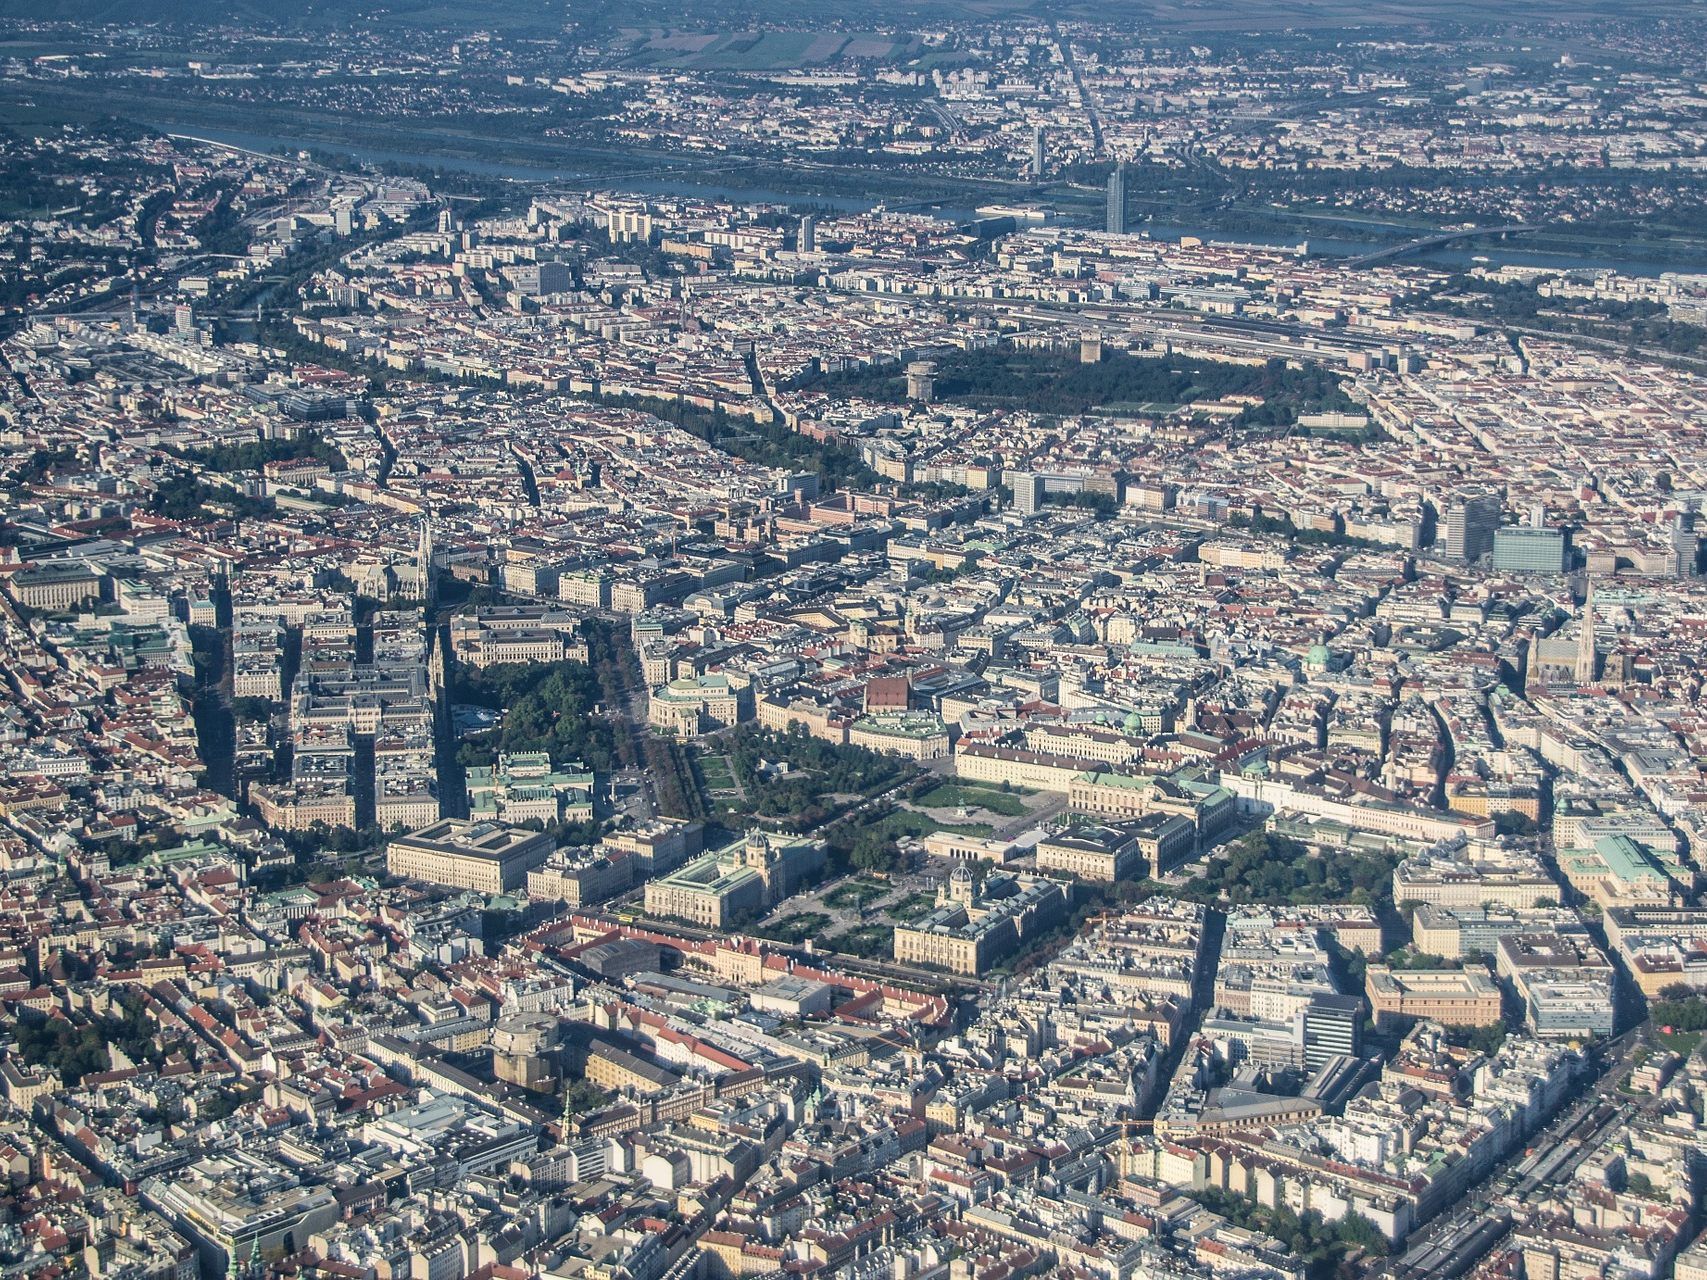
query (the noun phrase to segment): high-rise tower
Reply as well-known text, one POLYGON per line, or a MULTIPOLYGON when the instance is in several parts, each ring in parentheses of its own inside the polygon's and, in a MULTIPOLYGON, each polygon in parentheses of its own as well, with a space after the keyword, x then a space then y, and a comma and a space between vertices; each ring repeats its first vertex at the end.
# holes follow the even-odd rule
POLYGON ((1447 505, 1445 528, 1445 552, 1448 558, 1465 562, 1474 561, 1491 550, 1502 513, 1502 503, 1497 494, 1482 492, 1454 496, 1447 505))

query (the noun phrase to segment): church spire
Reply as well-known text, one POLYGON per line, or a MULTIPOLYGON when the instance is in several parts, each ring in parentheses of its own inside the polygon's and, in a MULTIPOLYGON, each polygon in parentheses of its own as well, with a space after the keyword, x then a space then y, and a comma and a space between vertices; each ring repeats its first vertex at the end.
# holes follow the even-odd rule
POLYGON ((1591 575, 1588 580, 1585 600, 1579 620, 1578 648, 1574 673, 1576 683, 1581 684, 1592 684, 1597 676, 1596 621, 1594 595, 1594 581, 1591 575))
POLYGON ((424 602, 430 605, 434 599, 433 550, 433 538, 429 519, 424 514, 421 521, 416 557, 417 578, 416 583, 418 597, 424 602))

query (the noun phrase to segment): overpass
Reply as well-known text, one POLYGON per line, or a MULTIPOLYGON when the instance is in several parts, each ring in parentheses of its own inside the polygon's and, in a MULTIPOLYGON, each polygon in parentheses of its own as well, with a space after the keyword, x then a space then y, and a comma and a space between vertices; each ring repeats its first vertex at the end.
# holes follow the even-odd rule
POLYGON ((1373 265, 1462 240, 1534 232, 1545 228, 1532 224, 1509 224, 1495 227, 1470 228, 1433 235, 1346 259, 1344 265, 1357 268, 1373 265))

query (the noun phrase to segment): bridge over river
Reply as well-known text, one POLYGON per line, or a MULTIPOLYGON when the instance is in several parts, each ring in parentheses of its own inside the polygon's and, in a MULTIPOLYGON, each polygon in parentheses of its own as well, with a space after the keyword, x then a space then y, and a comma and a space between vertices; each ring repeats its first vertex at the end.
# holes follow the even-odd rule
POLYGON ((1437 234, 1385 248, 1347 259, 1345 265, 1360 268, 1464 240, 1493 236, 1503 236, 1544 230, 1542 226, 1531 224, 1509 224, 1495 227, 1470 228, 1437 234))

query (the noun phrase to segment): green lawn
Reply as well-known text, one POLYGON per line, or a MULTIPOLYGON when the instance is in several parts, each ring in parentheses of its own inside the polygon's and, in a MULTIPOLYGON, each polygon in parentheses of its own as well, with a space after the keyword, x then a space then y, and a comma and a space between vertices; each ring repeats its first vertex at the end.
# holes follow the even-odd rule
POLYGON ((976 823, 953 824, 936 821, 925 814, 905 809, 897 809, 865 829, 881 831, 892 838, 921 837, 940 831, 946 831, 973 838, 988 838, 993 832, 994 828, 988 824, 976 823))
POLYGON ((698 763, 707 789, 716 793, 738 793, 735 780, 726 759, 720 755, 702 755, 698 763))
POLYGON ((997 789, 962 783, 945 783, 932 788, 912 802, 923 808, 956 808, 981 809, 1008 817, 1020 817, 1027 811, 1021 799, 997 789))
POLYGON ((875 959, 886 958, 892 954, 893 929, 887 925, 862 925, 829 939, 827 946, 840 953, 875 959))
POLYGON ((847 881, 823 897, 824 904, 833 908, 865 911, 871 904, 880 900, 892 891, 889 885, 865 879, 847 881))
POLYGON ((846 44, 846 37, 837 35, 821 40, 820 33, 811 31, 769 31, 754 33, 724 33, 703 49, 682 56, 668 52, 659 60, 667 65, 683 65, 705 70, 711 69, 753 71, 791 69, 808 65, 829 58, 846 44))
POLYGON ((1093 412, 1115 415, 1142 414, 1149 416, 1166 416, 1181 407, 1178 403, 1151 401, 1115 401, 1095 406, 1093 412))
POLYGON ((764 935, 784 943, 797 944, 821 934, 822 930, 832 922, 828 915, 818 912, 805 912, 787 916, 773 924, 763 928, 764 935))
POLYGON ((909 922, 925 915, 935 906, 936 896, 933 892, 914 892, 885 908, 885 915, 898 922, 909 922))
POLYGON ((1692 1054, 1700 1045, 1705 1033, 1698 1031, 1684 1031, 1662 1032, 1656 1028, 1652 1033, 1652 1039, 1659 1044, 1686 1057, 1692 1054))

